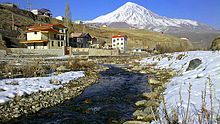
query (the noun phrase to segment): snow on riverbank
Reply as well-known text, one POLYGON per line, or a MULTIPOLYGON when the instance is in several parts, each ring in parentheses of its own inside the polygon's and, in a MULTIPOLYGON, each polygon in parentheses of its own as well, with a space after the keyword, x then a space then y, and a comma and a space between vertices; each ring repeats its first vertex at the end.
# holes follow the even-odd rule
MULTIPOLYGON (((179 120, 184 119, 187 107, 189 94, 188 88, 192 85, 190 92, 190 102, 189 107, 191 116, 188 116, 191 120, 196 119, 192 122, 197 124, 198 120, 198 115, 203 113, 201 113, 202 104, 206 102, 206 109, 211 110, 211 101, 212 101, 213 110, 214 116, 218 114, 220 101, 220 52, 202 51, 192 51, 190 52, 185 52, 169 54, 160 55, 145 59, 141 61, 142 66, 149 64, 156 64, 156 68, 171 68, 178 72, 176 77, 172 78, 168 84, 166 89, 164 93, 166 104, 169 114, 171 113, 172 109, 176 109, 179 108, 178 112, 179 114, 179 120), (191 60, 198 59, 202 60, 202 63, 196 68, 192 70, 187 71, 187 67, 188 67, 191 60), (202 94, 205 94, 206 92, 205 102, 202 102, 202 94), (209 83, 208 77, 212 78, 211 79, 211 83, 209 83), (210 101, 210 95, 212 98, 210 101)), ((203 123, 207 123, 204 120, 203 123)))
POLYGON ((68 72, 57 75, 54 75, 50 77, 42 77, 24 78, 6 79, 0 80, 0 103, 4 103, 10 100, 11 100, 17 95, 21 96, 27 94, 31 94, 35 92, 44 91, 48 91, 53 89, 57 89, 61 87, 65 84, 80 77, 81 77, 85 76, 83 71, 79 71, 77 72, 71 71, 73 72, 68 72), (50 84, 51 80, 55 80, 60 82, 60 84, 58 85, 50 84))

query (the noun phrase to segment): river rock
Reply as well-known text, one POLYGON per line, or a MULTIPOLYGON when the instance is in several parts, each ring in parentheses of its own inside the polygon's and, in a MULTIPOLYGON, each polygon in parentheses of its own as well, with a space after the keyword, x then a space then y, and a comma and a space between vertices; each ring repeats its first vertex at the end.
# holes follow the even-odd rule
POLYGON ((141 106, 144 106, 147 102, 147 100, 140 100, 142 101, 138 101, 134 104, 139 107, 141 106))
POLYGON ((150 100, 146 102, 144 106, 146 107, 150 107, 155 108, 159 107, 160 103, 158 101, 154 100, 150 100))
POLYGON ((60 85, 61 83, 62 82, 56 79, 52 78, 50 81, 50 83, 56 85, 60 85))
POLYGON ((56 70, 62 72, 66 72, 71 70, 66 68, 68 67, 64 66, 61 66, 56 69, 56 70))
POLYGON ((138 120, 140 120, 150 122, 154 119, 152 113, 151 115, 151 110, 148 108, 144 109, 146 110, 136 110, 133 114, 134 117, 138 120))
POLYGON ((152 92, 148 93, 143 93, 142 96, 148 100, 154 100, 159 98, 159 94, 155 92, 152 92))
POLYGON ((202 62, 202 60, 198 59, 195 59, 191 60, 187 69, 185 70, 188 71, 193 70, 199 66, 202 62))
POLYGON ((161 82, 153 78, 148 77, 150 78, 148 78, 148 83, 151 85, 161 85, 161 82))
POLYGON ((128 121, 126 122, 122 123, 124 124, 151 124, 149 122, 137 121, 128 121))

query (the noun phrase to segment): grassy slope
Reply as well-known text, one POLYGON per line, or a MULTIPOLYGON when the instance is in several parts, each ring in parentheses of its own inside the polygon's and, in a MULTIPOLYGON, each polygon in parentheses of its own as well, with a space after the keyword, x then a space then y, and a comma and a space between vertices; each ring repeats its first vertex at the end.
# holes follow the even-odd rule
POLYGON ((158 44, 165 47, 168 47, 173 50, 170 51, 181 51, 182 49, 186 49, 191 48, 191 43, 185 41, 180 39, 173 36, 168 35, 155 32, 151 32, 146 30, 136 29, 125 29, 107 28, 89 28, 85 26, 81 25, 74 25, 75 32, 82 32, 84 28, 85 33, 86 32, 88 32, 94 37, 96 37, 105 41, 108 43, 111 43, 111 36, 114 35, 120 34, 124 34, 128 36, 129 43, 129 47, 130 49, 135 48, 155 48, 158 44))

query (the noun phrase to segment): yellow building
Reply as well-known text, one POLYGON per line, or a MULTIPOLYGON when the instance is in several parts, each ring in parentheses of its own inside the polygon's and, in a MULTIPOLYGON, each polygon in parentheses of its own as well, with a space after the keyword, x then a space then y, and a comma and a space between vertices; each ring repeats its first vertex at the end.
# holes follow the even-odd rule
POLYGON ((40 24, 42 25, 38 25, 27 27, 27 40, 22 42, 20 42, 26 44, 28 49, 60 49, 64 46, 69 46, 69 41, 67 37, 67 29, 64 25, 60 24, 40 24))

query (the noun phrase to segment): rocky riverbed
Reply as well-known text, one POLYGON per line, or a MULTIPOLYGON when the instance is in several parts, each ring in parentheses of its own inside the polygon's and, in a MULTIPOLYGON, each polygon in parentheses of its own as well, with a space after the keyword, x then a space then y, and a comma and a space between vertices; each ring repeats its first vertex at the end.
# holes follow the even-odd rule
POLYGON ((62 103, 67 100, 75 97, 81 94, 86 87, 90 86, 96 82, 98 78, 99 72, 104 70, 107 69, 100 66, 100 68, 96 68, 95 70, 90 70, 86 72, 86 76, 81 78, 77 80, 71 81, 70 83, 66 84, 61 88, 52 90, 51 91, 43 92, 42 91, 34 93, 30 95, 16 96, 13 100, 3 104, 0 104, 0 122, 3 122, 9 120, 13 118, 16 118, 22 115, 27 114, 34 113, 44 108, 46 108, 54 106, 58 104, 62 103))
POLYGON ((109 69, 100 73, 100 77, 97 83, 85 89, 83 93, 77 97, 73 99, 68 100, 63 103, 53 107, 47 108, 49 109, 44 109, 34 114, 31 114, 27 116, 23 116, 13 120, 7 123, 23 123, 21 122, 30 123, 42 123, 42 119, 44 123, 63 123, 82 124, 93 123, 91 124, 111 123, 113 124, 122 123, 133 118, 133 113, 136 109, 135 102, 142 99, 140 95, 144 92, 149 92, 150 90, 147 84, 147 75, 143 74, 131 72, 122 69, 127 67, 123 65, 108 65, 109 69))

